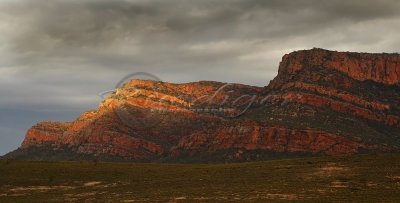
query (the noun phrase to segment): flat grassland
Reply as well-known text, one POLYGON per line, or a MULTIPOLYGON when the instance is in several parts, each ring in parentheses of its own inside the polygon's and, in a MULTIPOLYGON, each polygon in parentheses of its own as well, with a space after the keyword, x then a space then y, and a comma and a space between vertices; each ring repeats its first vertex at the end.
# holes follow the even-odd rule
POLYGON ((0 202, 24 202, 65 201, 78 202, 84 201, 93 202, 141 202, 145 201, 154 202, 288 202, 292 201, 305 202, 400 202, 400 154, 387 154, 385 155, 360 155, 293 159, 243 163, 221 164, 151 164, 117 163, 75 162, 38 162, 7 160, 0 161, 0 202))

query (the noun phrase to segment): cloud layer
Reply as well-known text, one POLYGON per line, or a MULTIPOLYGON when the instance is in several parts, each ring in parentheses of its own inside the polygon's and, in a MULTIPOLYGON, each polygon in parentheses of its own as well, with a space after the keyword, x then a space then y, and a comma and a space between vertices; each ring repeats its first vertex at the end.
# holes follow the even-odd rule
POLYGON ((105 90, 112 89, 119 79, 132 72, 146 71, 156 75, 165 81, 182 82, 201 80, 214 80, 264 86, 276 75, 278 64, 283 54, 294 50, 318 47, 335 50, 343 50, 367 52, 397 52, 399 48, 400 24, 400 2, 395 0, 354 0, 350 1, 338 0, 199 0, 115 0, 111 1, 101 0, 0 0, 0 91, 2 95, 0 102, 1 115, 0 119, 9 121, 0 124, 0 155, 16 147, 23 138, 23 132, 34 123, 47 118, 62 120, 73 119, 81 109, 95 108, 100 99, 96 94, 105 90), (24 124, 17 124, 23 120, 24 124))

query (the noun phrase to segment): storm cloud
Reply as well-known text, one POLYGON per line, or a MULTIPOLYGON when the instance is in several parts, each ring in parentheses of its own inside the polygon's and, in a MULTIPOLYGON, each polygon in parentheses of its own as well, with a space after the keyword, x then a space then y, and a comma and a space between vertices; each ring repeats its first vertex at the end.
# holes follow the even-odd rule
POLYGON ((400 45, 398 38, 400 31, 400 2, 395 0, 258 0, 124 0, 51 0, 0 0, 0 122, 0 155, 18 147, 24 136, 24 132, 33 124, 42 120, 71 120, 78 116, 80 111, 96 108, 101 99, 97 93, 113 88, 118 81, 126 75, 135 72, 148 72, 156 75, 164 81, 175 82, 183 82, 203 80, 214 80, 264 86, 276 75, 279 62, 283 54, 296 50, 317 47, 328 49, 364 52, 398 52, 400 45))

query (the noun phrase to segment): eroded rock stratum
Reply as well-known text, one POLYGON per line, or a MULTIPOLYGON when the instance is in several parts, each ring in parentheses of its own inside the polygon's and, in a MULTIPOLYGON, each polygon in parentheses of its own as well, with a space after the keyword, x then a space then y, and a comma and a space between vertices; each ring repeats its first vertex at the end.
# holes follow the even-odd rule
POLYGON ((38 159, 89 159, 122 160, 154 162, 163 161, 236 161, 296 156, 323 155, 375 152, 391 152, 400 150, 400 54, 378 54, 339 52, 317 49, 292 52, 284 56, 280 64, 278 75, 265 87, 261 87, 205 81, 181 84, 175 84, 164 82, 137 80, 130 81, 102 102, 97 110, 85 112, 77 119, 69 123, 49 122, 42 122, 29 129, 20 148, 6 156, 15 158, 38 159))

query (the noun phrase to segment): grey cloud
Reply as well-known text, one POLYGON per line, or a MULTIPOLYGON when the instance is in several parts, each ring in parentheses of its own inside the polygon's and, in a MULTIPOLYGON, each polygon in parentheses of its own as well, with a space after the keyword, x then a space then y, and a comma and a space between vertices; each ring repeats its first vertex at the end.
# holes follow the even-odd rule
POLYGON ((15 4, 11 4, 5 9, 7 14, 21 16, 16 21, 20 23, 24 31, 17 34, 15 38, 15 48, 20 51, 44 50, 49 52, 59 48, 71 47, 79 49, 86 47, 106 47, 113 43, 123 43, 127 40, 134 39, 139 41, 139 45, 152 42, 165 43, 186 43, 182 40, 203 42, 209 40, 218 40, 230 38, 239 39, 250 37, 279 37, 304 33, 313 32, 319 27, 327 26, 329 22, 333 23, 360 22, 373 19, 394 17, 399 15, 397 1, 346 1, 306 0, 290 1, 274 0, 266 1, 260 0, 238 1, 207 1, 191 2, 176 0, 166 2, 156 1, 139 2, 118 0, 112 1, 46 1, 38 0, 15 4))

